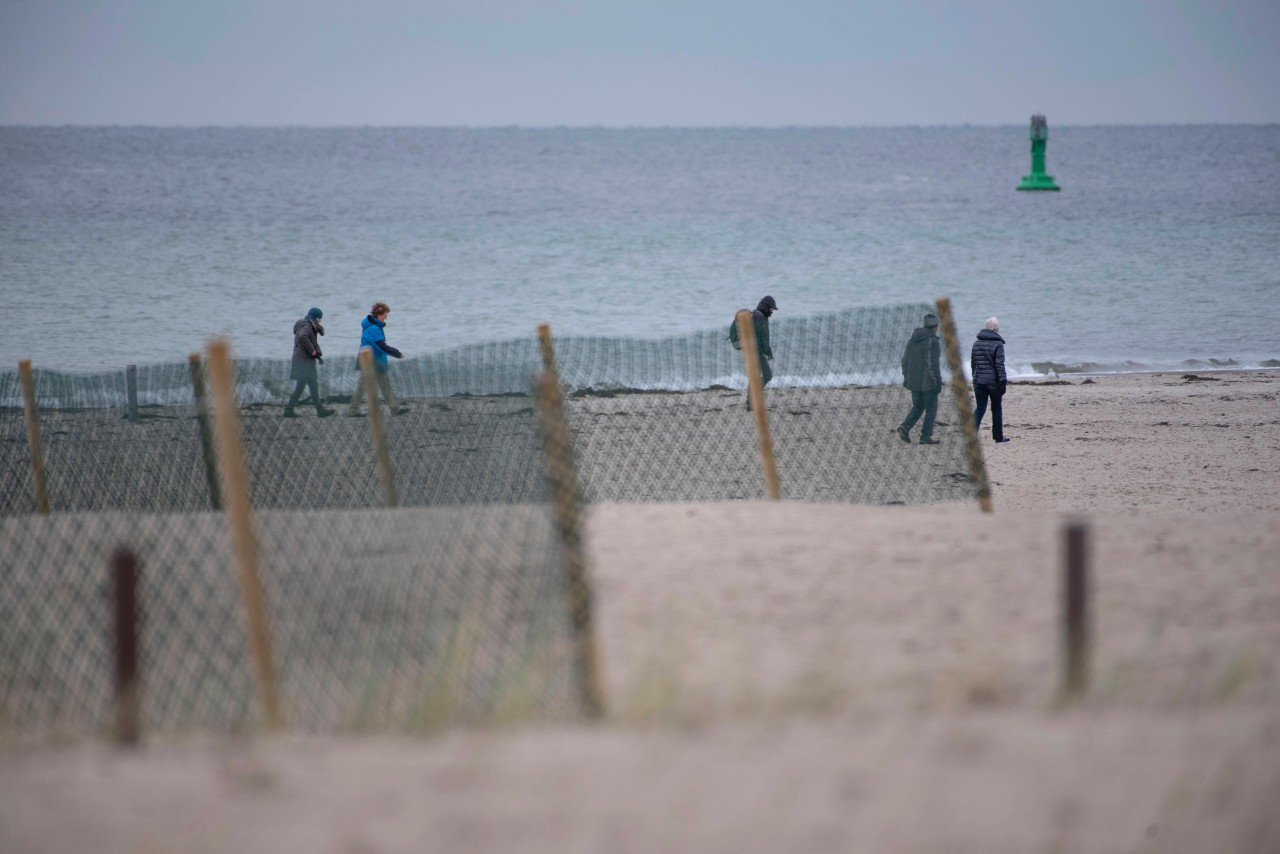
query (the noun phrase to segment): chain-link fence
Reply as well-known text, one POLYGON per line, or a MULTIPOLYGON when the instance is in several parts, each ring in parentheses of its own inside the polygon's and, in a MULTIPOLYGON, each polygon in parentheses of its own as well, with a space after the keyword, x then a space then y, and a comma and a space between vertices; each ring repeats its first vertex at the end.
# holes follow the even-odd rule
MULTIPOLYGON (((586 501, 701 501, 766 497, 755 415, 747 412, 743 356, 726 340, 731 312, 723 329, 659 340, 559 339, 554 345, 575 467, 565 494, 563 469, 549 481, 548 434, 533 383, 544 362, 537 338, 462 348, 393 364, 390 379, 409 411, 384 417, 387 473, 380 472, 374 439, 378 419, 345 415, 358 375, 352 359, 329 357, 321 373, 321 403, 338 409, 328 418, 301 404, 298 418, 281 418, 292 387, 287 361, 242 360, 235 363, 235 395, 259 566, 287 725, 313 729, 420 729, 455 721, 550 718, 581 714, 592 668, 580 642, 582 612, 590 597, 574 526, 578 488, 586 501), (386 476, 392 478, 397 507, 388 508, 386 476)), ((33 381, 49 515, 35 514, 34 470, 19 374, 0 373, 0 705, 0 727, 27 733, 102 731, 112 711, 109 557, 121 545, 141 559, 143 717, 150 728, 234 728, 261 723, 227 515, 220 511, 219 460, 193 389, 209 386, 203 365, 174 364, 85 376, 36 369, 33 381)), ((930 306, 909 305, 772 321, 773 379, 767 390, 767 410, 782 497, 794 500, 913 504, 974 497, 953 391, 944 382, 933 446, 902 442, 896 430, 912 403, 900 380, 904 346, 930 306)))

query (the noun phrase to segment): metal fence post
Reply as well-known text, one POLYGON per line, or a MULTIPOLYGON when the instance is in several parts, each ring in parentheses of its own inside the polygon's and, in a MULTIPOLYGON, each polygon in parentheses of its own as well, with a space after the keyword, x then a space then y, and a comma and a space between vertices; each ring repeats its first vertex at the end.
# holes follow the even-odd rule
POLYGON ((969 395, 969 388, 964 376, 959 347, 949 298, 944 296, 937 299, 936 306, 944 341, 944 347, 951 376, 951 384, 957 412, 963 433, 971 477, 977 487, 977 496, 981 510, 988 513, 993 511, 990 487, 969 395))

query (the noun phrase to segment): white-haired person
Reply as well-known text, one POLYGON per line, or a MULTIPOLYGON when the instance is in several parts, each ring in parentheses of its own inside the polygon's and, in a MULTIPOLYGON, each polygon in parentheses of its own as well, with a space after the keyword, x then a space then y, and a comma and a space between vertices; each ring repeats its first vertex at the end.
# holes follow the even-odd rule
POLYGON ((975 424, 979 431, 989 400, 992 417, 992 437, 995 442, 1004 443, 1011 441, 1003 435, 1002 399, 1007 389, 1007 379, 1004 354, 1004 340, 999 333, 999 323, 997 317, 990 317, 985 321, 983 329, 979 331, 971 352, 971 372, 976 401, 975 424))

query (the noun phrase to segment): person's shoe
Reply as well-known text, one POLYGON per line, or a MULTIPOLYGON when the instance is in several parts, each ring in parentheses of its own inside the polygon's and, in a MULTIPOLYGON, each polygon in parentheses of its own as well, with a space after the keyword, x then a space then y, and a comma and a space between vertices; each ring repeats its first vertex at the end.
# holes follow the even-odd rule
POLYGON ((926 445, 937 445, 942 443, 940 441, 932 438, 919 438, 919 444, 926 445))
POLYGON ((995 440, 993 440, 997 443, 1008 443, 1012 440, 1011 439, 1006 437, 1007 438, 1003 438, 995 440))
POLYGON ((317 416, 321 418, 331 416, 335 414, 335 410, 330 408, 323 408, 317 410, 317 416))
POLYGON ((356 411, 348 410, 345 413, 346 417, 357 418, 364 417, 364 414, 357 410, 356 411))
POLYGON ((283 418, 296 418, 300 417, 294 410, 290 409, 286 409, 283 414, 283 418))
POLYGON ((911 441, 908 431, 901 426, 896 429, 897 436, 905 443, 910 443, 911 441))
POLYGON ((404 415, 410 412, 410 409, 406 406, 401 406, 395 410, 392 414, 396 416, 404 415))

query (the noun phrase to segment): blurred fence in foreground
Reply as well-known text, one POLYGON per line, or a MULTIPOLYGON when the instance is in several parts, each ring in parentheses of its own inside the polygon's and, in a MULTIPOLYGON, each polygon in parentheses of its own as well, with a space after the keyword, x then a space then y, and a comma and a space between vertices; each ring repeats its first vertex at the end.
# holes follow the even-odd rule
MULTIPOLYGON (((392 364, 391 379, 409 412, 386 417, 385 436, 400 506, 387 509, 371 439, 372 418, 344 415, 356 375, 343 358, 331 357, 322 371, 321 396, 338 414, 322 418, 304 404, 298 418, 281 418, 290 390, 287 362, 244 360, 235 363, 238 416, 286 721, 304 729, 423 729, 454 721, 541 719, 580 715, 581 671, 571 627, 565 531, 548 478, 547 441, 532 388, 543 361, 533 336, 392 364)), ((111 715, 108 561, 118 545, 132 548, 141 560, 143 718, 156 729, 236 729, 260 724, 227 528, 209 458, 191 388, 206 377, 185 364, 83 376, 36 370, 34 382, 50 516, 34 514, 32 462, 17 373, 0 373, 0 727, 26 733, 102 731, 111 715)), ((702 501, 765 498, 755 424, 746 409, 743 359, 728 343, 725 329, 655 341, 564 339, 554 343, 578 479, 585 501, 702 501)), ((911 403, 900 384, 903 347, 929 306, 910 305, 772 322, 773 372, 766 400, 784 499, 909 505, 974 497, 953 390, 944 385, 934 446, 903 443, 894 432, 911 403)))

